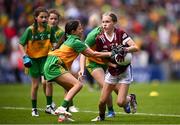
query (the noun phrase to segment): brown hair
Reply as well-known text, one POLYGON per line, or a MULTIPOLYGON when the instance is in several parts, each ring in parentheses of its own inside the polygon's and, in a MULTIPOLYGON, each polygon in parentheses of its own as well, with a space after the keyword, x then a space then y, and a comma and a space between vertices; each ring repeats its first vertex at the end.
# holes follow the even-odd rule
POLYGON ((41 13, 39 12, 47 12, 45 13, 49 14, 47 9, 44 7, 39 7, 35 9, 34 12, 33 16, 36 17, 41 13))
POLYGON ((50 9, 49 12, 50 15, 52 13, 58 16, 58 22, 60 20, 61 16, 57 10, 55 9, 50 9))
MULTIPOLYGON (((65 37, 66 37, 66 36, 71 34, 73 30, 76 30, 80 24, 80 21, 78 20, 71 20, 67 22, 65 26, 65 37)), ((66 38, 65 38, 65 39, 66 39, 66 38)))
POLYGON ((36 34, 38 26, 37 21, 35 18, 36 17, 38 17, 41 12, 44 12, 48 14, 49 16, 48 10, 44 7, 39 7, 35 9, 33 14, 34 18, 34 23, 33 28, 34 26, 33 34, 36 34))

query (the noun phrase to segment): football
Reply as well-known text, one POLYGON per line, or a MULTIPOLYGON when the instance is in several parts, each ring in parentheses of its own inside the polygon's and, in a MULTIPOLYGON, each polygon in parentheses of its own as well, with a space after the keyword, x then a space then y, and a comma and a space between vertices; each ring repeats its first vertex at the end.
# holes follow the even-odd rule
POLYGON ((115 55, 115 60, 117 64, 121 66, 125 66, 131 63, 132 57, 132 53, 128 53, 124 56, 123 57, 118 54, 115 55))

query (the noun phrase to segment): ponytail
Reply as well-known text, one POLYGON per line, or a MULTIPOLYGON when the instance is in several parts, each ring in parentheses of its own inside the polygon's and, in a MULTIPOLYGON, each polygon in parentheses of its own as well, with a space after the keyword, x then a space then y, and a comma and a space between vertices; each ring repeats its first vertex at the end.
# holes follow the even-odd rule
POLYGON ((70 20, 72 21, 68 21, 65 26, 65 40, 66 40, 68 35, 72 34, 73 29, 75 31, 78 27, 80 23, 80 21, 78 20, 70 20))

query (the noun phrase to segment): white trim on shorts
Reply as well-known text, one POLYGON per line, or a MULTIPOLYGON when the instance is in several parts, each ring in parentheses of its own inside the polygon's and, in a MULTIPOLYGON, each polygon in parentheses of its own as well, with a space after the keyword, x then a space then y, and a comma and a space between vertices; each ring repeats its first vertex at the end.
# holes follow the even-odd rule
POLYGON ((109 71, 107 69, 105 76, 105 83, 108 84, 131 84, 131 83, 133 80, 132 70, 132 66, 130 65, 129 65, 124 73, 119 74, 121 75, 115 76, 111 75, 109 71))

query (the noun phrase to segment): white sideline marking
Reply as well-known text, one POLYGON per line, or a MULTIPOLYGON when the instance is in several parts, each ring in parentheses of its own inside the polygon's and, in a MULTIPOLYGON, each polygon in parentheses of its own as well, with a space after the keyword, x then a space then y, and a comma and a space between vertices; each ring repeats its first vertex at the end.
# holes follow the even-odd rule
MULTIPOLYGON (((116 112, 116 114, 130 115, 138 115, 151 116, 161 116, 174 117, 180 117, 180 115, 168 114, 159 114, 145 113, 141 113, 129 114, 122 112, 116 112)), ((99 113, 96 111, 80 111, 82 112, 95 113, 99 113)))
MULTIPOLYGON (((170 114, 159 114, 145 113, 141 113, 129 114, 122 112, 116 112, 116 114, 131 115, 137 115, 152 116, 161 116, 165 117, 163 116, 168 117, 180 117, 180 115, 170 114)), ((33 108, 21 107, 0 107, 0 109, 13 110, 30 110, 33 108)), ((86 110, 82 110, 79 112, 92 113, 98 113, 98 111, 90 111, 86 110)), ((45 110, 42 108, 38 108, 38 110, 43 111, 45 110)))

